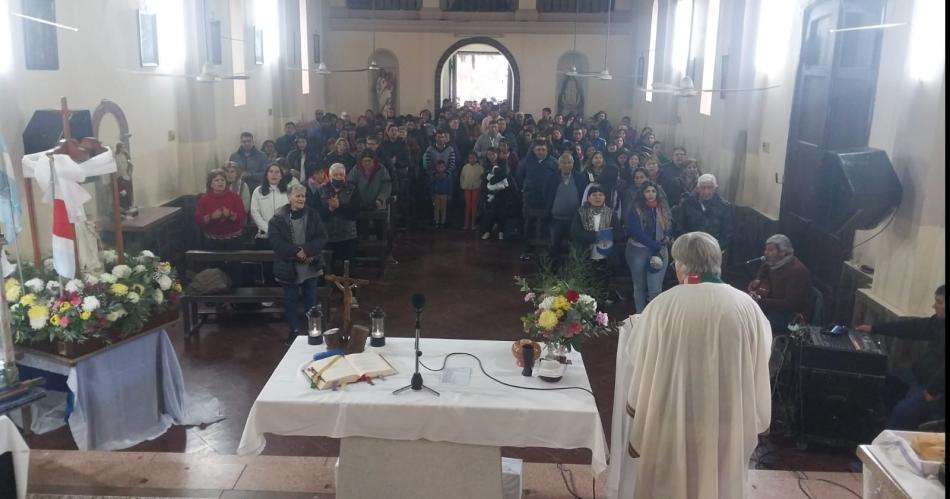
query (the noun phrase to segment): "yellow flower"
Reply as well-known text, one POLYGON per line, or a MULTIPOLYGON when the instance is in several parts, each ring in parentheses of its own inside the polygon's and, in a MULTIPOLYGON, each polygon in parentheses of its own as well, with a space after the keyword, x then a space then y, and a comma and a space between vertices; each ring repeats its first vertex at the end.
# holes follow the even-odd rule
POLYGON ((182 290, 182 287, 180 282, 176 282, 174 286, 174 288, 175 292, 179 292, 179 294, 182 290))
POLYGON ((8 282, 5 288, 5 295, 8 302, 16 302, 20 297, 22 290, 20 286, 14 282, 11 286, 9 282, 8 282))
POLYGON ((539 317, 538 322, 539 326, 547 330, 551 330, 557 325, 558 321, 558 317, 554 312, 550 311, 543 311, 539 317))
POLYGON ((28 310, 27 314, 30 321, 30 325, 33 330, 41 330, 45 325, 48 319, 49 310, 48 307, 41 305, 33 306, 28 310))
POLYGON ((60 317, 57 315, 52 315, 54 316, 50 317, 49 322, 54 326, 59 326, 60 322, 60 317))
POLYGON ((570 308, 571 306, 570 302, 562 296, 557 296, 554 300, 552 307, 552 309, 557 310, 565 310, 570 308))
POLYGON ((60 305, 59 309, 60 313, 64 313, 72 308, 71 304, 68 302, 64 302, 60 305))
POLYGON ((118 296, 123 296, 128 294, 129 289, 126 285, 119 283, 112 284, 110 289, 112 293, 118 296))
POLYGON ((19 303, 24 306, 28 306, 33 305, 34 301, 35 303, 35 298, 36 298, 34 294, 30 293, 25 295, 20 298, 19 303))
POLYGON ((564 315, 566 313, 562 310, 556 310, 555 313, 559 321, 564 315))
POLYGON ((80 318, 83 320, 89 320, 91 316, 92 315, 90 311, 85 311, 80 313, 80 318))

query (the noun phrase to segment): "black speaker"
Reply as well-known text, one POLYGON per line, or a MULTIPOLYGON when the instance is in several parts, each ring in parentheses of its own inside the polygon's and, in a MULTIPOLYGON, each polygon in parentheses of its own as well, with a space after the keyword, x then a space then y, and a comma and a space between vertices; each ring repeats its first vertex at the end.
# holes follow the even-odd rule
POLYGON ((827 231, 837 235, 852 230, 868 230, 874 228, 895 211, 902 199, 902 185, 886 153, 882 150, 865 147, 824 152, 817 186, 815 186, 817 211, 820 215, 814 222, 827 231))
MULTIPOLYGON (((63 136, 62 116, 60 110, 37 110, 33 114, 23 133, 24 153, 31 154, 44 151, 53 148, 63 136)), ((69 120, 71 137, 77 140, 87 137, 93 137, 91 112, 87 110, 71 111, 69 120)))
POLYGON ((869 443, 883 429, 884 423, 883 407, 880 394, 884 377, 808 368, 799 368, 798 373, 800 378, 799 419, 800 437, 803 441, 838 447, 852 448, 856 445, 869 443))

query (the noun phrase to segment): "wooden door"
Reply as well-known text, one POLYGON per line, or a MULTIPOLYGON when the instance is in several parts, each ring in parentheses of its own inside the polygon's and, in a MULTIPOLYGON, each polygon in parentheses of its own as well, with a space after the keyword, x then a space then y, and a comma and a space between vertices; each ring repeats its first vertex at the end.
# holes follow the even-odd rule
POLYGON ((881 24, 884 10, 884 0, 817 0, 807 7, 803 22, 800 57, 790 125, 780 212, 780 229, 793 240, 797 255, 812 272, 813 278, 825 289, 835 289, 843 262, 850 257, 854 231, 834 235, 821 227, 817 199, 818 182, 821 177, 821 157, 827 151, 867 145, 873 108, 882 33, 880 29, 837 32, 833 29, 881 24))

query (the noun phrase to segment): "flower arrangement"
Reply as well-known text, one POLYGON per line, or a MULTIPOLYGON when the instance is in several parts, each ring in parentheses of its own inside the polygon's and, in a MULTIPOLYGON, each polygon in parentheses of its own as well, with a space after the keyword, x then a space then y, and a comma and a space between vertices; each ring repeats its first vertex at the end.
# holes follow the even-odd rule
POLYGON ((598 310, 596 299, 592 296, 598 288, 592 278, 594 274, 583 256, 572 254, 571 258, 559 272, 552 271, 551 265, 543 264, 538 280, 539 284, 532 286, 524 277, 516 276, 515 282, 524 294, 524 302, 533 304, 533 312, 522 316, 524 331, 535 340, 559 347, 570 347, 579 351, 585 338, 617 334, 618 326, 610 321, 606 313, 598 310))
POLYGON ((61 283, 48 259, 40 270, 27 263, 22 263, 24 283, 12 277, 4 280, 4 290, 11 312, 11 324, 16 343, 51 342, 58 341, 82 343, 91 339, 109 342, 109 330, 116 331, 123 337, 141 329, 151 315, 163 312, 177 305, 182 292, 182 287, 172 266, 147 250, 134 255, 125 254, 125 264, 118 264, 118 257, 114 251, 105 251, 100 255, 105 264, 105 272, 85 274, 81 279, 72 279, 61 283))

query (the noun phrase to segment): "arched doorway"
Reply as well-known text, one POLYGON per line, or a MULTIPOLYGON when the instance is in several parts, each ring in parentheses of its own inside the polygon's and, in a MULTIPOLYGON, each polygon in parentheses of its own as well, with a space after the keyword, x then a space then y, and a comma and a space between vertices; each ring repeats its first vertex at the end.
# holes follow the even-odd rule
MULTIPOLYGON (((520 105, 520 73, 517 63, 509 50, 495 39, 487 37, 474 37, 461 40, 451 45, 439 59, 435 73, 435 93, 434 106, 439 107, 444 98, 449 98, 457 101, 476 96, 480 92, 492 93, 500 101, 502 96, 509 101, 513 110, 518 110, 520 105), (468 77, 482 68, 486 68, 478 79, 468 77), (486 74, 494 75, 485 79, 486 74), (503 66, 507 63, 507 72, 503 66)), ((474 100, 479 100, 490 95, 481 95, 474 100)))

